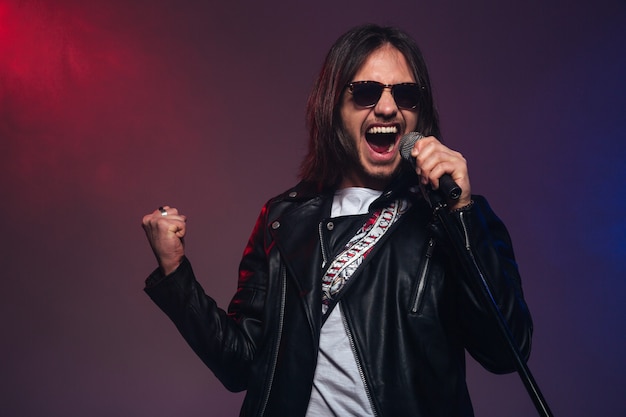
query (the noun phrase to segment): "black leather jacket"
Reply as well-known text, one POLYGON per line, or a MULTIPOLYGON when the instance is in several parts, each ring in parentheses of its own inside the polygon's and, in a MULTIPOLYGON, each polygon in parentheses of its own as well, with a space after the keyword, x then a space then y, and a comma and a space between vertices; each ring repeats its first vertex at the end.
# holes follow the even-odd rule
MULTIPOLYGON (((317 193, 307 184, 302 183, 264 205, 244 253, 240 266, 238 287, 227 312, 219 309, 199 285, 187 260, 172 274, 164 278, 157 269, 147 280, 146 292, 173 321, 192 348, 230 391, 248 390, 240 416, 304 416, 308 404, 316 363, 321 322, 321 278, 323 261, 331 259, 364 221, 362 215, 328 219, 333 193, 317 193)), ((502 373, 514 371, 514 365, 494 323, 475 295, 474 286, 460 270, 432 219, 432 212, 423 198, 407 186, 398 185, 384 193, 372 206, 371 210, 399 197, 410 198, 412 206, 381 239, 342 294, 341 303, 349 335, 373 410, 379 416, 473 416, 465 380, 464 348, 489 371, 502 373)), ((523 295, 508 233, 482 196, 474 196, 475 204, 469 209, 455 214, 462 229, 523 354, 529 355, 532 323, 523 295)))

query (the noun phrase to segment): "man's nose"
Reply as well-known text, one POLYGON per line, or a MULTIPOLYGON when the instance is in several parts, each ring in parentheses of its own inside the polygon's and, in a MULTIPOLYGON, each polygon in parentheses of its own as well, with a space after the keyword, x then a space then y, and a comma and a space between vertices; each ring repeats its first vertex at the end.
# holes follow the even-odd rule
POLYGON ((386 116, 394 115, 397 113, 398 109, 397 105, 391 93, 391 89, 387 86, 383 91, 380 98, 377 103, 375 107, 375 113, 386 116))

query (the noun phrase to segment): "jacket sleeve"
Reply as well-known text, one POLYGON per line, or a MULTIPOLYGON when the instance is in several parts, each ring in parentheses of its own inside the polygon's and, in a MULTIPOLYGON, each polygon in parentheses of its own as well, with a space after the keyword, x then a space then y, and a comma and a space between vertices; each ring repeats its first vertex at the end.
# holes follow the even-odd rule
MULTIPOLYGON (((506 321, 524 361, 530 354, 532 330, 532 320, 523 295, 520 277, 514 255, 511 240, 505 226, 492 210, 485 199, 480 196, 473 196, 475 203, 469 210, 464 210, 453 214, 457 219, 461 233, 489 287, 499 309, 506 321)), ((456 318, 459 322, 463 340, 468 352, 489 371, 496 373, 512 372, 517 368, 509 348, 485 299, 482 295, 478 280, 467 274, 464 268, 453 274, 459 278, 457 288, 459 292, 457 297, 458 307, 456 318)))
POLYGON ((262 332, 267 273, 267 264, 264 249, 264 208, 246 248, 240 265, 238 287, 227 312, 219 308, 214 300, 206 294, 196 279, 189 260, 185 258, 177 270, 165 277, 159 268, 151 274, 146 281, 145 291, 163 312, 170 318, 189 345, 200 358, 213 372, 226 388, 232 391, 241 391, 247 389, 247 383, 256 351, 262 332))

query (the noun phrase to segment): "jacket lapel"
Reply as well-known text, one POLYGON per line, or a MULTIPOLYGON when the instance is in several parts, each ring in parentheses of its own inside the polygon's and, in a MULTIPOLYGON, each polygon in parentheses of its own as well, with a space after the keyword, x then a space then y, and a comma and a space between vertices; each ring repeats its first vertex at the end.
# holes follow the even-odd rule
POLYGON ((319 235, 319 225, 322 219, 328 215, 329 203, 324 199, 318 197, 305 202, 286 212, 274 221, 271 227, 273 236, 282 258, 297 289, 299 297, 304 303, 311 324, 318 323, 321 312, 321 285, 322 259, 319 235))

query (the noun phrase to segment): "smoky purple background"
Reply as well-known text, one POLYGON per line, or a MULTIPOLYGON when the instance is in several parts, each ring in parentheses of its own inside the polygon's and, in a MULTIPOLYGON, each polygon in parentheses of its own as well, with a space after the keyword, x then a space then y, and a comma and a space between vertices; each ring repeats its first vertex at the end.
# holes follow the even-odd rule
MULTIPOLYGON (((0 212, 2 289, 0 293, 0 414, 6 416, 237 416, 243 395, 228 393, 188 347, 173 326, 142 292, 144 279, 156 265, 139 224, 143 215, 163 204, 175 205, 188 216, 187 252, 205 289, 225 308, 235 289, 238 260, 264 200, 293 185, 306 145, 304 110, 306 97, 325 54, 334 40, 352 26, 368 22, 401 26, 417 39, 429 64, 445 142, 468 158, 473 192, 485 194, 512 234, 535 329, 530 367, 555 416, 625 416, 625 285, 626 255, 625 185, 626 3, 622 1, 525 2, 514 5, 502 2, 338 1, 207 2, 78 0, 32 1, 0 0, 0 212)), ((517 374, 496 377, 468 360, 468 380, 477 416, 532 416, 537 414, 517 374)))

